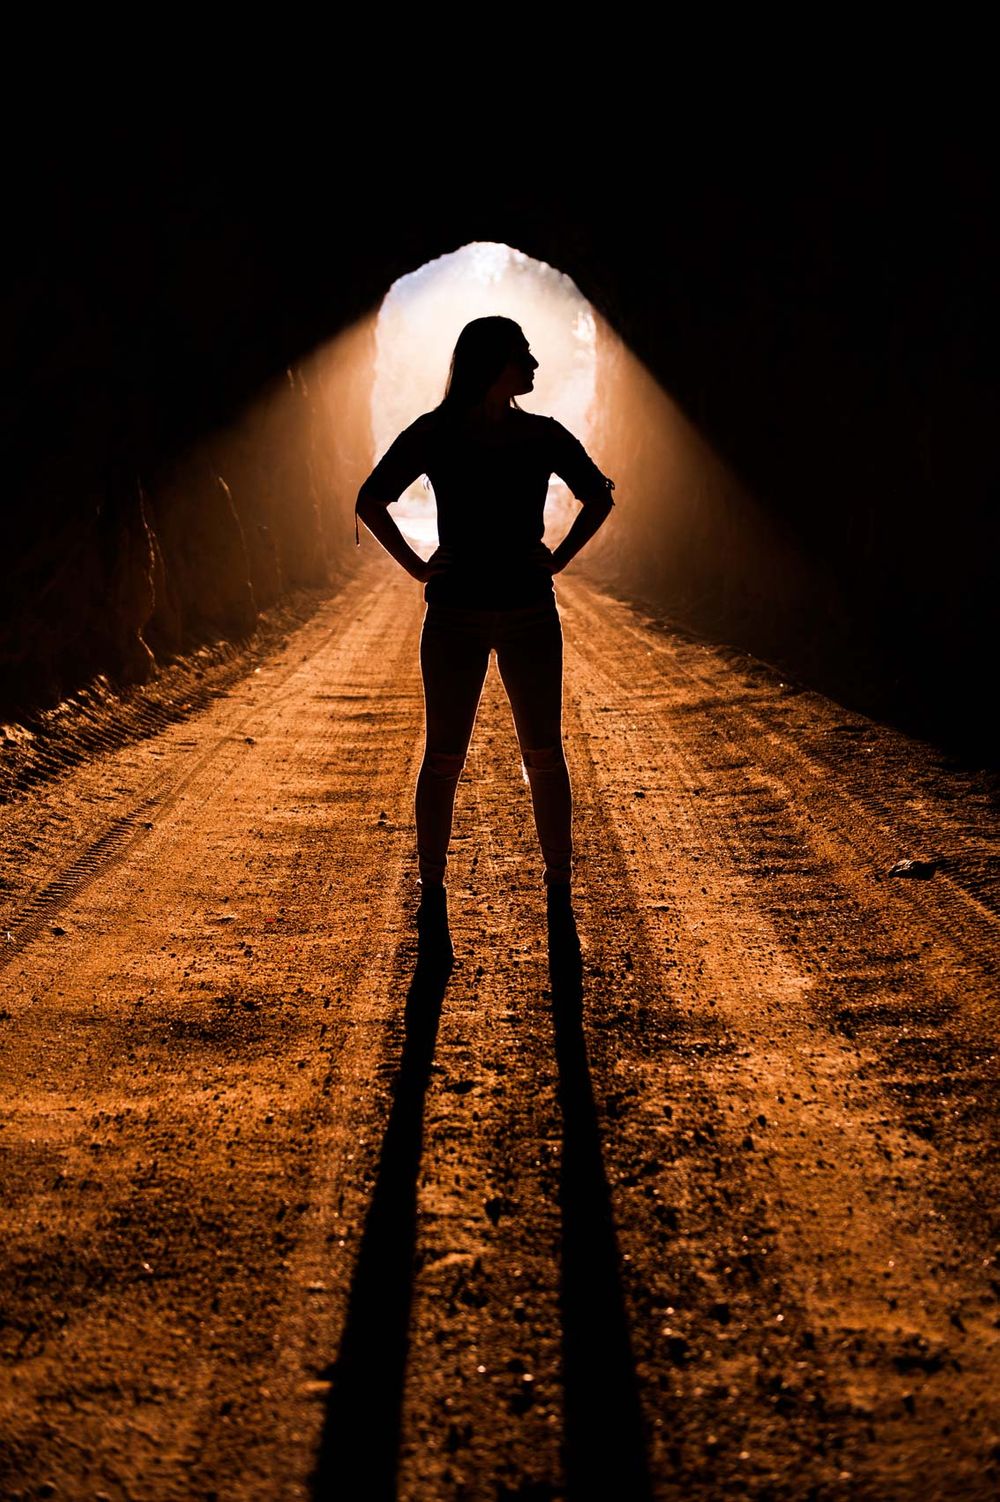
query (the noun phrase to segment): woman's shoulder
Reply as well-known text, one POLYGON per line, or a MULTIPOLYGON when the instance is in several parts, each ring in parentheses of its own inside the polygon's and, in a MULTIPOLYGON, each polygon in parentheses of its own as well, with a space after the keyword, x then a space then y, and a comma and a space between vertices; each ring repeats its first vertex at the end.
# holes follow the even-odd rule
POLYGON ((557 441, 563 438, 570 438, 574 435, 556 418, 548 415, 524 413, 530 419, 534 426, 535 433, 541 438, 551 441, 557 441))
MULTIPOLYGON (((435 439, 463 441, 470 436, 482 437, 481 431, 470 422, 467 414, 457 410, 451 411, 442 406, 423 413, 413 420, 400 436, 404 439, 425 442, 435 439)), ((551 445, 573 437, 556 419, 542 414, 532 413, 519 408, 511 408, 509 423, 504 429, 507 440, 530 441, 551 445)))
POLYGON ((520 432, 539 442, 549 443, 563 431, 562 426, 556 419, 547 415, 525 411, 524 409, 514 409, 515 425, 520 432))
POLYGON ((417 416, 404 431, 416 435, 422 435, 432 432, 440 426, 440 414, 439 409, 432 409, 417 416))
POLYGON ((571 430, 558 419, 550 415, 527 412, 520 408, 519 413, 521 434, 526 435, 532 447, 543 450, 554 466, 568 450, 574 450, 579 442, 571 430))
POLYGON ((566 460, 567 454, 575 454, 581 446, 579 438, 562 422, 553 416, 539 415, 536 420, 535 434, 537 443, 543 448, 554 469, 558 469, 558 465, 566 460))
POLYGON ((393 450, 410 454, 421 454, 426 450, 429 443, 441 429, 434 410, 419 415, 398 433, 392 444, 393 450))

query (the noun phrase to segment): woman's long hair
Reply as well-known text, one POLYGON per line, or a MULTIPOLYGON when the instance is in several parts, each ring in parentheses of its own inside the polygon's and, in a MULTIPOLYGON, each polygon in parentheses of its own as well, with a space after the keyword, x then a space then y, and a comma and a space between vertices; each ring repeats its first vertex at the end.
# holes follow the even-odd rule
POLYGON ((526 342, 523 330, 514 320, 498 315, 474 319, 461 330, 454 349, 444 396, 438 410, 453 414, 467 411, 482 401, 492 385, 508 363, 517 346, 526 342))

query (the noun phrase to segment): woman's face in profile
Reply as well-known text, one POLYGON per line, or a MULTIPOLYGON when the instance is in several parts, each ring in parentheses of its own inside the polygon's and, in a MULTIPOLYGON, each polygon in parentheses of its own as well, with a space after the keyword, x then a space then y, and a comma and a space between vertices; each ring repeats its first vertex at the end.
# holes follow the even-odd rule
POLYGON ((518 344, 512 353, 507 365, 499 378, 512 395, 522 394, 532 391, 534 383, 534 373, 539 363, 532 354, 528 343, 525 339, 522 344, 518 344))

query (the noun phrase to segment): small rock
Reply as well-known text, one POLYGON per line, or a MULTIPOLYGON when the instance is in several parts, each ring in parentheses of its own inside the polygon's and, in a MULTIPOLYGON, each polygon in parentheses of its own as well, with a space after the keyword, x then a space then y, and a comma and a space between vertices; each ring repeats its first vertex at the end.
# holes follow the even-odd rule
POLYGON ((318 1399, 324 1399, 330 1394, 332 1383, 328 1380, 315 1380, 301 1383, 298 1390, 301 1396, 318 1399))
POLYGON ((494 1196, 484 1202, 485 1213, 495 1227, 504 1215, 510 1215, 514 1208, 513 1203, 503 1196, 494 1196))
POLYGON ((939 862, 935 860, 909 859, 901 859, 890 868, 888 875, 894 876, 925 880, 932 878, 938 868, 939 862))
POLYGON ((689 1352, 689 1344, 685 1337, 668 1328, 661 1332, 666 1345, 666 1349, 670 1359, 674 1364, 681 1365, 687 1363, 689 1352))

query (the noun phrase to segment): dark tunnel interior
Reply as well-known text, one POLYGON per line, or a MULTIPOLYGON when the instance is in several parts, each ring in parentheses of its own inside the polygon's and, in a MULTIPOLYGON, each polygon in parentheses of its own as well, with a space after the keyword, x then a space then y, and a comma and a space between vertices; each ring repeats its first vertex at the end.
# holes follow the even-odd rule
MULTIPOLYGON (((984 701, 997 631, 996 518, 987 324, 996 264, 989 147, 970 125, 942 130, 834 111, 809 120, 702 121, 693 136, 652 120, 591 121, 586 141, 492 138, 477 152, 433 131, 385 150, 357 147, 343 130, 321 131, 319 107, 292 120, 222 113, 209 124, 188 114, 50 120, 15 157, 8 187, 9 269, 3 284, 7 391, 6 538, 0 644, 0 715, 30 717, 101 674, 127 685, 204 641, 246 638, 262 612, 289 590, 333 587, 353 566, 353 496, 372 459, 363 369, 380 300, 396 277, 473 240, 501 241, 566 272, 763 517, 774 546, 801 570, 793 589, 771 575, 738 529, 702 537, 696 555, 645 506, 641 546, 592 563, 598 579, 684 627, 770 660, 801 682, 942 743, 986 756, 984 701)), ((620 483, 618 525, 628 537, 630 494, 620 483)))

